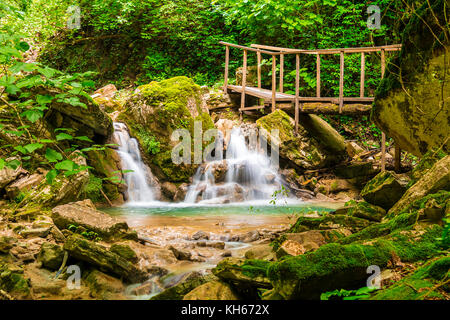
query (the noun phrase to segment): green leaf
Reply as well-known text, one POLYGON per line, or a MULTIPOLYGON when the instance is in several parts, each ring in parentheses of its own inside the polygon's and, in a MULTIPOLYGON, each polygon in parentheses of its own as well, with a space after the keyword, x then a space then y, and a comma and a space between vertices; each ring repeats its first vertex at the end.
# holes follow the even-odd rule
POLYGON ((46 159, 50 162, 56 162, 61 160, 63 159, 62 154, 50 148, 48 148, 46 149, 46 153, 45 155, 46 159))
POLYGON ((26 154, 29 152, 22 146, 18 146, 14 147, 14 149, 22 153, 22 154, 26 154))
POLYGON ((45 145, 38 143, 32 143, 34 144, 29 144, 24 146, 24 148, 29 152, 27 153, 31 153, 38 149, 42 148, 45 145))
POLYGON ((0 159, 0 170, 2 170, 5 166, 5 160, 1 158, 0 159))
POLYGON ((53 99, 53 97, 49 95, 37 95, 36 100, 37 103, 43 105, 50 103, 53 99))
POLYGON ((91 139, 86 136, 79 136, 74 138, 77 139, 81 141, 93 142, 91 139))
POLYGON ((54 179, 57 177, 58 173, 59 172, 55 169, 53 169, 49 171, 46 175, 46 179, 49 184, 52 184, 54 179))
POLYGON ((6 165, 8 167, 14 170, 16 170, 21 164, 21 162, 19 160, 15 159, 14 160, 8 161, 6 165))
POLYGON ((27 119, 29 121, 33 123, 43 117, 43 111, 33 108, 34 109, 30 109, 22 113, 21 116, 25 116, 27 119))
POLYGON ((61 162, 60 162, 55 165, 55 168, 59 170, 72 171, 76 166, 75 162, 74 162, 70 160, 65 160, 61 162))
POLYGON ((72 140, 73 138, 73 136, 63 132, 56 135, 56 139, 57 141, 66 140, 72 140))
POLYGON ((25 41, 21 41, 18 45, 18 49, 25 52, 26 50, 27 52, 30 48, 30 45, 26 42, 25 41))

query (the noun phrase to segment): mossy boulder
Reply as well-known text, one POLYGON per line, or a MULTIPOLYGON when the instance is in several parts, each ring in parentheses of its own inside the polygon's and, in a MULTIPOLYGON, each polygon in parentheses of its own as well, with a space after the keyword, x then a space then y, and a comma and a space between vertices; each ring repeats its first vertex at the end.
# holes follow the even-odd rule
POLYGON ((51 270, 58 270, 62 264, 64 257, 64 252, 61 246, 47 242, 45 242, 41 245, 41 249, 38 255, 37 260, 42 263, 42 266, 51 270))
POLYGON ((71 257, 88 263, 107 273, 111 273, 120 277, 122 277, 127 281, 131 283, 136 283, 145 281, 149 276, 143 271, 139 269, 132 263, 115 253, 108 250, 102 246, 77 235, 73 235, 68 237, 64 245, 64 250, 68 251, 71 257))
POLYGON ((19 267, 12 264, 0 263, 0 289, 4 290, 11 295, 16 298, 24 299, 29 297, 30 291, 29 281, 24 277, 23 273, 24 273, 23 269, 19 267))
POLYGON ((289 230, 288 232, 293 233, 298 233, 310 230, 318 230, 339 229, 344 228, 350 230, 352 233, 357 232, 371 225, 373 223, 365 219, 360 218, 347 215, 337 215, 339 214, 331 215, 332 214, 317 218, 309 217, 299 217, 289 230))
POLYGON ((408 188, 414 184, 433 167, 435 163, 447 155, 446 153, 439 149, 433 148, 426 153, 420 160, 419 162, 410 173, 411 180, 408 184, 408 188))
POLYGON ((119 115, 119 120, 127 123, 132 135, 137 138, 157 177, 163 181, 182 182, 187 182, 195 172, 197 165, 193 164, 174 164, 171 156, 173 147, 177 145, 178 141, 172 141, 171 136, 176 129, 186 129, 191 135, 191 154, 194 149, 194 121, 201 122, 203 132, 214 127, 206 106, 203 105, 201 97, 201 88, 190 79, 186 77, 176 77, 158 82, 154 81, 146 85, 140 86, 126 102, 124 111, 119 115))
POLYGON ((194 289, 184 296, 183 300, 239 300, 238 296, 234 293, 231 287, 227 284, 223 282, 217 281, 212 281, 201 285, 194 289))
POLYGON ((386 171, 380 173, 365 185, 361 192, 361 196, 368 202, 374 205, 379 206, 388 211, 402 196, 405 192, 407 188, 408 181, 409 181, 406 177, 398 175, 395 173, 390 171, 386 171))
POLYGON ((446 153, 450 152, 450 142, 448 136, 450 104, 446 100, 450 95, 450 56, 448 52, 450 48, 448 27, 446 27, 450 11, 447 0, 437 0, 432 2, 425 2, 417 8, 408 23, 402 30, 402 49, 399 57, 390 63, 386 74, 377 91, 372 112, 372 119, 387 135, 393 138, 400 148, 420 157, 432 148, 441 146, 446 153))
POLYGON ((218 279, 212 275, 208 275, 204 276, 200 275, 198 272, 194 272, 185 276, 183 280, 177 284, 166 289, 160 293, 152 297, 150 300, 182 300, 184 296, 199 286, 208 282, 216 280, 218 279))
POLYGON ((441 300, 446 300, 446 294, 443 294, 442 290, 448 291, 450 290, 450 286, 442 283, 442 280, 450 276, 450 256, 447 255, 427 262, 412 273, 391 286, 375 293, 369 300, 423 300, 427 299, 434 300, 438 299, 441 300))
POLYGON ((0 254, 5 254, 9 253, 10 249, 13 247, 15 242, 17 242, 17 239, 13 237, 5 236, 0 236, 0 254))
POLYGON ((336 214, 345 214, 356 217, 369 220, 371 221, 380 222, 386 214, 386 210, 380 207, 376 206, 364 201, 358 201, 360 202, 351 203, 342 208, 336 210, 336 214))
POLYGON ((121 280, 106 274, 97 270, 93 270, 89 272, 85 279, 85 281, 90 290, 91 295, 98 299, 107 300, 111 300, 124 299, 123 293, 125 289, 123 284, 121 280))
POLYGON ((408 189, 396 204, 389 210, 388 215, 394 215, 400 213, 412 203, 427 196, 427 195, 435 193, 441 190, 450 190, 450 155, 449 154, 434 164, 432 168, 428 170, 424 176, 408 189))
POLYGON ((304 169, 318 168, 338 162, 346 157, 345 141, 330 125, 321 119, 315 116, 305 116, 299 126, 299 134, 295 135, 295 125, 294 121, 288 114, 283 111, 278 109, 270 114, 260 118, 256 122, 259 129, 264 129, 267 133, 269 142, 279 143, 279 154, 282 160, 292 163, 296 167, 304 169), (279 130, 278 138, 270 133, 273 130, 279 130))
POLYGON ((123 258, 131 262, 135 263, 139 260, 138 259, 137 255, 133 249, 131 249, 129 245, 123 244, 114 244, 110 246, 110 251, 117 254, 123 258))
POLYGON ((373 240, 370 245, 358 244, 343 245, 334 243, 324 245, 315 251, 298 256, 285 258, 278 262, 270 263, 267 268, 267 274, 277 294, 286 299, 318 299, 321 292, 329 291, 342 288, 348 289, 361 287, 365 285, 368 276, 366 270, 371 265, 376 265, 381 268, 385 267, 395 254, 404 262, 412 262, 430 258, 441 252, 440 244, 436 239, 442 231, 441 227, 435 225, 422 232, 398 233, 394 235, 373 240))

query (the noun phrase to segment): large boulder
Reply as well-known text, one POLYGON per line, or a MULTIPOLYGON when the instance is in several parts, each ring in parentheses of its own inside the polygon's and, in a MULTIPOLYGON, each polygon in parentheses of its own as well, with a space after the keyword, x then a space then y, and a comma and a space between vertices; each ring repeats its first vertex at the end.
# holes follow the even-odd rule
POLYGON ((310 115, 303 117, 299 125, 299 134, 295 135, 295 124, 293 119, 281 109, 276 111, 257 120, 258 129, 264 129, 267 133, 269 142, 279 143, 279 154, 282 160, 289 162, 295 167, 306 169, 318 168, 335 163, 343 159, 347 156, 345 142, 343 138, 327 123, 316 116, 310 115), (275 129, 279 130, 279 134, 278 139, 270 132, 275 129))
POLYGON ((345 214, 356 217, 369 220, 371 221, 380 222, 386 214, 386 210, 380 207, 371 204, 364 201, 358 201, 360 202, 351 203, 343 207, 336 210, 336 214, 345 214))
POLYGON ((372 110, 372 120, 403 149, 417 156, 421 156, 433 147, 442 147, 445 152, 450 152, 450 142, 448 135, 450 105, 447 100, 450 95, 450 57, 448 53, 450 48, 448 28, 445 28, 450 11, 447 0, 438 0, 431 2, 424 2, 414 13, 406 26, 402 30, 402 50, 398 58, 391 63, 377 92, 372 110))
POLYGON ((94 231, 104 238, 110 238, 114 236, 119 236, 124 234, 128 229, 127 223, 95 209, 95 207, 90 200, 85 200, 58 206, 52 209, 52 220, 59 229, 67 229, 72 225, 76 227, 82 227, 90 231, 94 231))
MULTIPOLYGON (((197 167, 196 164, 175 164, 171 159, 172 149, 180 142, 171 140, 172 133, 178 129, 185 129, 189 131, 191 139, 191 156, 194 149, 194 121, 201 121, 203 132, 215 127, 209 115, 208 110, 201 100, 201 88, 190 79, 185 77, 176 77, 158 82, 154 81, 146 85, 138 87, 126 103, 119 119, 127 124, 133 136, 139 140, 141 146, 147 157, 155 175, 162 181, 181 182, 188 182, 190 177, 194 174, 197 167)), ((203 143, 205 147, 208 143, 203 143)))
POLYGON ((372 204, 376 205, 388 210, 399 200, 406 191, 409 180, 407 177, 399 175, 393 172, 389 171, 385 171, 380 173, 367 183, 361 192, 361 196, 368 202, 372 204))
POLYGON ((42 263, 42 266, 51 270, 58 270, 62 264, 64 257, 64 252, 61 246, 47 242, 44 242, 41 247, 41 249, 38 255, 37 260, 42 263))
POLYGON ((238 296, 236 295, 228 284, 218 281, 211 281, 199 286, 184 296, 183 300, 239 300, 238 296))
POLYGON ((71 257, 88 263, 96 267, 105 272, 114 274, 125 279, 126 280, 131 283, 136 283, 145 281, 148 277, 147 273, 137 268, 134 263, 128 261, 119 255, 108 250, 104 247, 91 241, 89 241, 78 235, 73 235, 67 239, 64 245, 64 250, 68 251, 71 257))
POLYGON ((430 194, 438 192, 440 190, 450 190, 450 155, 447 155, 436 163, 432 168, 428 170, 424 176, 408 189, 398 202, 388 211, 389 215, 400 213, 412 203, 430 194))
POLYGON ((243 287, 264 288, 271 288, 272 286, 266 275, 266 267, 270 264, 268 261, 258 260, 248 260, 236 258, 225 258, 217 264, 217 266, 212 270, 213 274, 223 281, 232 284, 238 284, 243 290, 243 287))
MULTIPOLYGON (((16 167, 15 169, 9 168, 11 167, 4 166, 0 171, 0 190, 2 189, 15 180, 20 174, 24 172, 24 169, 20 166, 16 167)), ((10 158, 5 160, 10 161, 15 160, 10 158)))
POLYGON ((21 192, 26 192, 39 185, 45 178, 46 171, 40 168, 33 174, 25 176, 16 180, 4 188, 9 199, 13 199, 17 197, 21 192))

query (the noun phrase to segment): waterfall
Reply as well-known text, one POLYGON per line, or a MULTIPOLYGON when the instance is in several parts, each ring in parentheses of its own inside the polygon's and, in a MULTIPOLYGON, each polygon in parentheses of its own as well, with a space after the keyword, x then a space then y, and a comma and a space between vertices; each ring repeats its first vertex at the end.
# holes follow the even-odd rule
POLYGON ((127 200, 129 202, 146 202, 155 201, 154 192, 148 182, 153 180, 151 172, 148 168, 142 161, 137 140, 130 137, 126 124, 114 122, 114 138, 119 146, 117 151, 121 160, 122 170, 126 171, 124 174, 124 179, 127 186, 127 191, 128 195, 127 200))
POLYGON ((251 143, 247 143, 243 131, 239 126, 232 129, 229 141, 227 145, 226 158, 223 160, 209 162, 199 167, 188 190, 185 199, 185 203, 193 203, 197 202, 206 203, 229 203, 256 200, 270 200, 274 191, 280 190, 282 184, 276 168, 271 165, 270 158, 265 154, 256 146, 251 147, 251 143))

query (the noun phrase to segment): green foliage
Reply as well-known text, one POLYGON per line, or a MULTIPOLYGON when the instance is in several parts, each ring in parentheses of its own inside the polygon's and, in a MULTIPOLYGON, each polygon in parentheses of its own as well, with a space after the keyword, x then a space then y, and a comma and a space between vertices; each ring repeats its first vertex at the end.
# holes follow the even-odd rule
POLYGON ((147 152, 148 153, 154 155, 160 152, 160 143, 155 136, 149 133, 141 127, 140 126, 138 133, 139 137, 139 141, 143 144, 143 146, 147 152))
POLYGON ((101 241, 102 239, 97 233, 93 231, 89 231, 80 226, 79 226, 72 224, 70 225, 69 225, 67 229, 72 232, 75 233, 77 233, 81 235, 85 238, 89 240, 97 241, 101 241))
POLYGON ((323 300, 361 300, 369 298, 371 293, 379 289, 375 287, 362 287, 362 288, 355 290, 347 290, 343 289, 326 292, 321 294, 320 299, 323 300))

